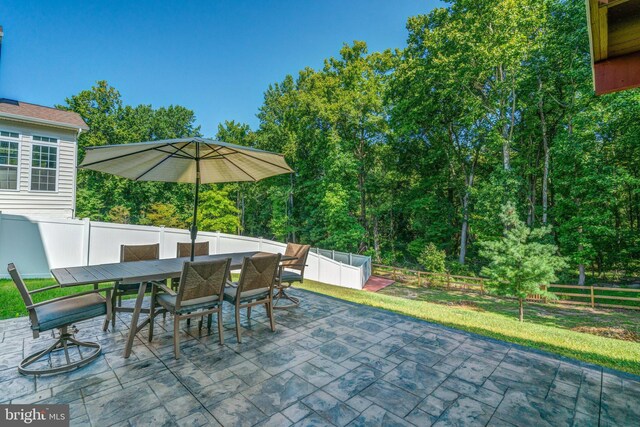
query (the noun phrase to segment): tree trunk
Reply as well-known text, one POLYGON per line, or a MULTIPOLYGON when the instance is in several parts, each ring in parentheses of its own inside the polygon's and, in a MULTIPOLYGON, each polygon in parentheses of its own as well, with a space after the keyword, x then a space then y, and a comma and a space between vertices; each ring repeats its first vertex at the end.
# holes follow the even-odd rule
MULTIPOLYGON (((585 285, 586 277, 586 270, 585 265, 581 263, 581 264, 578 265, 579 273, 578 285, 580 286, 584 286, 585 285)), ((583 246, 580 242, 580 244, 578 244, 578 252, 580 252, 583 250, 583 246)), ((579 237, 582 233, 582 226, 578 227, 578 231, 579 237)))
POLYGON ((239 223, 237 231, 237 235, 242 235, 244 228, 244 192, 242 186, 242 184, 238 184, 237 194, 236 207, 238 210, 238 217, 239 223))
POLYGON ((463 265, 465 264, 466 251, 468 235, 469 206, 470 193, 473 186, 474 174, 474 166, 472 166, 466 186, 462 204, 463 214, 461 229, 460 251, 459 258, 459 263, 463 265))
MULTIPOLYGON (((294 185, 294 183, 293 174, 290 174, 290 186, 288 202, 289 202, 289 212, 288 221, 290 217, 292 223, 293 219, 294 199, 293 191, 294 185)), ((291 224, 289 223, 289 228, 291 236, 291 242, 296 243, 296 235, 294 227, 291 227, 291 224)))
POLYGON ((536 192, 536 176, 532 175, 530 179, 530 185, 529 208, 529 212, 527 220, 527 224, 530 228, 534 226, 535 218, 536 192))
POLYGON ((522 322, 524 321, 524 308, 523 303, 524 303, 522 298, 520 298, 519 301, 519 321, 522 322))
POLYGON ((366 180, 365 157, 365 152, 366 142, 364 138, 360 138, 359 150, 358 151, 358 156, 360 163, 358 174, 358 188, 360 195, 360 223, 365 231, 365 235, 359 246, 359 252, 364 252, 367 248, 367 234, 369 233, 367 221, 366 202, 366 191, 365 186, 366 180))
POLYGON ((378 217, 374 215, 373 222, 373 227, 374 249, 374 255, 376 262, 380 262, 381 258, 380 249, 380 240, 378 222, 378 217))
POLYGON ((578 286, 584 286, 586 281, 586 269, 584 264, 579 264, 578 266, 579 272, 578 286))
MULTIPOLYGON (((539 111, 541 126, 543 144, 544 156, 543 178, 542 183, 542 224, 546 226, 548 217, 548 185, 549 169, 550 157, 548 139, 548 135, 542 95, 540 95, 539 106, 539 111)), ((539 88, 542 89, 542 84, 539 79, 539 88)))
POLYGON ((510 145, 509 141, 505 139, 503 143, 503 163, 504 169, 505 171, 509 171, 511 170, 510 161, 510 145))

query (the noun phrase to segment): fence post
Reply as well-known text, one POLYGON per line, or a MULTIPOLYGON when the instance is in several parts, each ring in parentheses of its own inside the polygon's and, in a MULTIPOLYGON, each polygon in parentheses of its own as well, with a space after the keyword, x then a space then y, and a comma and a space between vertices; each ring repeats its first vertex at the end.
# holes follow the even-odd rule
POLYGON ((421 287, 422 285, 421 273, 422 272, 418 271, 418 286, 421 287))
POLYGON ((83 240, 82 265, 89 265, 90 237, 90 229, 91 227, 89 218, 83 218, 83 240))
POLYGON ((164 246, 165 246, 164 242, 165 238, 165 226, 160 224, 159 229, 159 252, 160 258, 163 258, 164 246))
POLYGON ((449 290, 451 285, 451 276, 447 271, 447 290, 449 290))
POLYGON ((480 281, 481 290, 481 294, 484 294, 484 279, 481 278, 480 281))
POLYGON ((593 308, 595 307, 595 303, 594 288, 592 284, 590 287, 591 305, 591 307, 593 308))

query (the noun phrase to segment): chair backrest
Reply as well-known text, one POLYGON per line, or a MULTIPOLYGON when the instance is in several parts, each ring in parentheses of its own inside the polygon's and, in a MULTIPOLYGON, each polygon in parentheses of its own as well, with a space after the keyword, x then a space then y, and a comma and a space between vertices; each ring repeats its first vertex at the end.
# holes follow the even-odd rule
POLYGON ((185 262, 181 276, 176 299, 176 309, 179 309, 181 304, 187 301, 206 297, 217 296, 221 302, 224 294, 224 286, 229 273, 231 258, 221 259, 222 260, 185 262))
POLYGON ((280 266, 280 262, 281 254, 275 254, 271 255, 260 255, 244 258, 237 291, 239 294, 246 291, 250 291, 260 289, 269 289, 269 292, 272 292, 280 266))
POLYGON ((155 260, 159 259, 159 244, 148 244, 146 245, 121 245, 120 250, 120 262, 138 261, 155 260))
POLYGON ((9 263, 7 270, 14 283, 18 289, 22 298, 24 302, 26 307, 33 305, 33 301, 29 292, 24 282, 13 263, 9 263))
POLYGON ((22 298, 28 310, 29 316, 33 331, 34 338, 37 338, 39 334, 38 330, 39 322, 36 311, 32 308, 28 308, 33 305, 33 301, 26 285, 17 270, 14 264, 11 262, 8 266, 7 270, 14 283, 18 289, 22 298))
POLYGON ((301 276, 303 276, 308 256, 310 249, 310 245, 304 245, 292 243, 288 243, 285 252, 285 256, 290 256, 296 258, 293 260, 287 260, 282 262, 282 267, 286 269, 295 270, 299 271, 301 276))
MULTIPOLYGON (((177 258, 184 257, 191 257, 191 242, 186 243, 177 243, 177 258)), ((194 256, 198 256, 209 255, 209 241, 203 242, 196 242, 195 245, 194 256)))

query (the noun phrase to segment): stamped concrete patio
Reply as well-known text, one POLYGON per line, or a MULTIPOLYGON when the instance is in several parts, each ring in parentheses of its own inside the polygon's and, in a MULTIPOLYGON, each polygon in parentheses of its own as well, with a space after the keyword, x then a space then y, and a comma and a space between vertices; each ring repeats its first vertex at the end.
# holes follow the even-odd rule
POLYGON ((218 335, 199 334, 197 325, 182 325, 182 359, 174 361, 172 347, 171 321, 159 318, 156 338, 149 344, 145 335, 138 335, 131 359, 122 359, 128 317, 122 315, 115 332, 101 333, 100 320, 79 325, 81 338, 100 340, 104 354, 89 366, 72 373, 43 378, 23 377, 15 369, 23 355, 45 344, 48 338, 33 341, 25 317, 0 322, 0 400, 6 403, 70 403, 71 425, 109 426, 176 425, 190 426, 211 425, 237 426, 268 425, 324 426, 539 425, 637 425, 640 418, 640 383, 638 378, 529 351, 522 348, 387 312, 301 291, 293 292, 304 299, 301 308, 277 312, 278 332, 270 333, 262 309, 255 310, 251 322, 244 321, 243 344, 235 342, 231 312, 225 315, 225 346, 218 345, 218 335))

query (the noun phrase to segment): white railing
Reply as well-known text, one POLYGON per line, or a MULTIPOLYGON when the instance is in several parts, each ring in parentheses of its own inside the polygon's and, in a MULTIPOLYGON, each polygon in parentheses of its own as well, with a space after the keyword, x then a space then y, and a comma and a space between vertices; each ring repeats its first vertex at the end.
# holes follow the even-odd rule
MULTIPOLYGON (((137 244, 160 243, 160 258, 176 257, 176 243, 189 241, 189 233, 185 230, 161 227, 119 224, 73 219, 48 219, 0 213, 0 278, 8 277, 4 266, 11 262, 15 263, 24 278, 38 278, 51 277, 50 269, 54 268, 118 262, 120 244, 137 244)), ((309 255, 304 278, 324 283, 362 290, 371 273, 371 258, 363 256, 323 250, 314 248, 309 255)), ((265 239, 211 232, 199 232, 197 241, 209 241, 211 254, 251 251, 284 252, 286 244, 265 239)))

